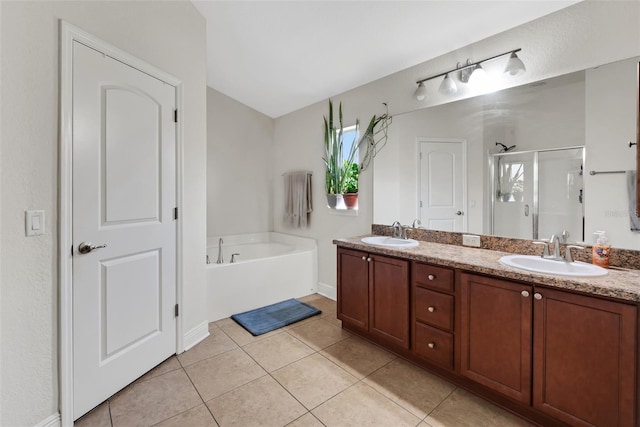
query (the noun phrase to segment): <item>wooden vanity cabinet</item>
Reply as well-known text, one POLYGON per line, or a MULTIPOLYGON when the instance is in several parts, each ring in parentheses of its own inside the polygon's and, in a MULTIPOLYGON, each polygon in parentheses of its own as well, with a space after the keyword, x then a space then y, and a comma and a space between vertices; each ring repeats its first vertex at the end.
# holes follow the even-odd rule
POLYGON ((517 284, 512 282, 473 274, 461 273, 460 311, 461 321, 460 333, 461 337, 461 374, 472 380, 520 402, 530 404, 531 396, 532 297, 534 286, 517 284))
POLYGON ((637 306, 568 292, 462 272, 460 301, 461 319, 461 374, 474 381, 572 426, 635 426, 637 306))
POLYGON ((338 276, 337 315, 344 325, 366 333, 380 341, 386 342, 403 349, 409 349, 409 261, 347 249, 339 248, 337 252, 338 276))
POLYGON ((534 339, 533 362, 533 407, 573 426, 635 426, 636 384, 637 308, 633 305, 536 286, 533 301, 533 323, 534 339))
POLYGON ((449 370, 454 370, 455 287, 453 269, 416 262, 412 262, 412 352, 419 357, 449 370))

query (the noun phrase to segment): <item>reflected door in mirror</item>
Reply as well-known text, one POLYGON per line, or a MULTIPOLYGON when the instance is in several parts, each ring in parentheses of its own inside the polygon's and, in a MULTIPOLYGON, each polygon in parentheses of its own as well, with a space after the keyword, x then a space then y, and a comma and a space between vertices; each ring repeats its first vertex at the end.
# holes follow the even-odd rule
POLYGON ((464 215, 466 196, 466 175, 465 142, 461 140, 444 140, 422 139, 420 143, 420 183, 419 187, 420 203, 420 219, 426 228, 434 230, 462 232, 466 230, 466 219, 464 215))

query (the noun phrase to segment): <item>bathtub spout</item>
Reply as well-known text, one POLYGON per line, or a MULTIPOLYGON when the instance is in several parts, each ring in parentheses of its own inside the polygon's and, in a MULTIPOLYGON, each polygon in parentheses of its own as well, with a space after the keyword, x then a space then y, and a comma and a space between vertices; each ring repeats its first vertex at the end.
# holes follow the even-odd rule
POLYGON ((218 251, 217 265, 218 264, 222 264, 223 262, 223 255, 222 248, 223 240, 221 237, 219 240, 218 251))
POLYGON ((241 255, 238 253, 233 253, 231 257, 230 263, 234 263, 236 262, 236 258, 234 257, 241 255))

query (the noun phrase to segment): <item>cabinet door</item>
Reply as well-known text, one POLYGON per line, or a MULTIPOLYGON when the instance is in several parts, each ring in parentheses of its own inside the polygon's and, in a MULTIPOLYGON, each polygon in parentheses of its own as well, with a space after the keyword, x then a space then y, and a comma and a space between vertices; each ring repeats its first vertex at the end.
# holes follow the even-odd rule
POLYGON ((532 329, 532 287, 508 281, 462 273, 461 278, 461 373, 469 378, 516 400, 529 404, 531 396, 531 351, 532 329))
POLYGON ((356 327, 364 331, 368 331, 369 327, 369 263, 367 254, 362 252, 344 249, 338 249, 337 272, 338 270, 337 314, 338 318, 351 326, 356 327))
POLYGON ((537 287, 534 302, 534 371, 533 403, 536 408, 573 426, 634 426, 635 383, 636 375, 636 306, 537 287))
POLYGON ((370 279, 370 333, 387 341, 407 349, 409 348, 409 269, 407 261, 381 256, 372 255, 369 269, 370 279))

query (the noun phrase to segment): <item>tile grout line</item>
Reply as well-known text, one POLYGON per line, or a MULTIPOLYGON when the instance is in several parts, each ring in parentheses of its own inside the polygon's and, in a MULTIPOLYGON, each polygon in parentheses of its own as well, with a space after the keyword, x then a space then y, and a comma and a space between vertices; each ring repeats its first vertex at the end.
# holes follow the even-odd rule
POLYGON ((427 414, 422 420, 423 421, 426 423, 426 419, 440 407, 458 388, 457 386, 454 386, 453 390, 444 398, 429 412, 427 414))
MULTIPOLYGON (((202 402, 202 403, 210 414, 214 420, 215 423, 219 426, 220 426, 220 424, 217 420, 215 416, 204 400, 200 392, 193 382, 193 381, 189 375, 186 371, 186 370, 181 364, 182 368, 181 368, 189 380, 202 402)), ((181 412, 183 413, 186 412, 194 408, 191 408, 186 411, 181 412)))

